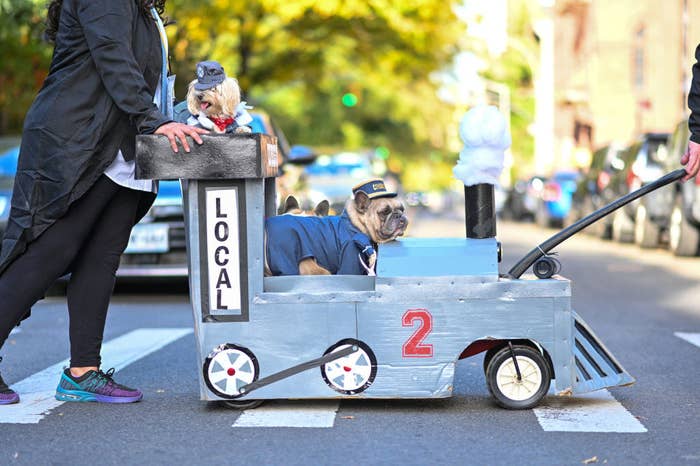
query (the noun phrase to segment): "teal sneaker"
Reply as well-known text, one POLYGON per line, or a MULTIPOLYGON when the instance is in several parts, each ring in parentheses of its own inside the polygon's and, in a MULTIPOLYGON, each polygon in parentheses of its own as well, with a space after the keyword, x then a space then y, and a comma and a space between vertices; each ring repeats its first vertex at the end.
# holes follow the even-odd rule
POLYGON ((124 403, 131 403, 140 401, 143 397, 142 392, 117 383, 113 379, 114 369, 112 368, 105 372, 92 370, 77 378, 73 377, 70 373, 70 369, 65 369, 61 376, 56 392, 55 398, 60 401, 79 402, 124 403))

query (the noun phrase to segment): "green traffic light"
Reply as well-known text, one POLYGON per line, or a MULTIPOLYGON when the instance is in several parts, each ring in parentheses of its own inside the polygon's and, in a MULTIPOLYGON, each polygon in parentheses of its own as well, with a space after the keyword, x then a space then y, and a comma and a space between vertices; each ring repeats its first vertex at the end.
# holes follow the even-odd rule
POLYGON ((390 153, 389 149, 388 148, 383 146, 380 146, 375 149, 375 155, 379 158, 385 160, 389 157, 390 153))
POLYGON ((343 105, 347 107, 352 107, 356 106, 358 102, 358 98, 355 94, 351 93, 346 93, 342 96, 341 100, 343 105))

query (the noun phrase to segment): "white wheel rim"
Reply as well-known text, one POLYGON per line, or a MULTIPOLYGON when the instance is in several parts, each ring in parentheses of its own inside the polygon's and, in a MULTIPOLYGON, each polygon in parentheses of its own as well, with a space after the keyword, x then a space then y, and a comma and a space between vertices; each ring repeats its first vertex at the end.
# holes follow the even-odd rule
POLYGON ((497 385, 500 392, 506 397, 515 401, 523 401, 528 399, 535 395, 542 385, 542 373, 538 365, 531 359, 525 356, 516 356, 522 380, 518 380, 516 369, 512 358, 506 359, 500 366, 496 374, 497 385))
POLYGON ((240 394, 240 388, 243 386, 253 382, 255 377, 255 367, 251 358, 245 353, 236 349, 228 349, 218 352, 211 360, 207 372, 208 379, 213 387, 220 392, 229 396, 235 396, 240 394))
POLYGON ((676 206, 673 210, 671 215, 669 231, 669 242, 672 250, 677 249, 680 242, 681 231, 682 213, 680 208, 676 206))
MULTIPOLYGON (((353 391, 362 387, 369 381, 372 370, 372 363, 370 357, 363 349, 358 347, 357 351, 347 356, 335 360, 324 365, 324 373, 329 384, 338 390, 347 391, 353 391)), ((334 352, 353 346, 348 344, 334 349, 334 352)))

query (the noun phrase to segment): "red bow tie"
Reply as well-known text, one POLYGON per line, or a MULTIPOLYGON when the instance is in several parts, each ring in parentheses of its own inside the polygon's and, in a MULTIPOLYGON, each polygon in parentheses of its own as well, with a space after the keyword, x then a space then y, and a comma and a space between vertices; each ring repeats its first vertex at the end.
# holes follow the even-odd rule
POLYGON ((216 125, 219 130, 223 131, 227 130, 225 129, 234 122, 234 118, 232 117, 222 118, 218 118, 214 117, 209 119, 216 125))

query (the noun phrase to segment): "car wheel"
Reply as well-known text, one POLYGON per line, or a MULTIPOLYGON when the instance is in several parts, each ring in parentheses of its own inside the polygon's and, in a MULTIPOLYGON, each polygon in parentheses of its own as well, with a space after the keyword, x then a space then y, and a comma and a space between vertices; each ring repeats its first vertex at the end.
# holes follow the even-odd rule
POLYGON ((617 242, 626 243, 631 243, 634 239, 634 227, 631 221, 621 209, 619 209, 613 214, 612 229, 612 239, 617 242))
POLYGON ((512 352, 510 346, 506 346, 500 349, 488 362, 485 374, 488 388, 498 405, 507 409, 529 409, 539 404, 542 399, 548 392, 551 380, 550 368, 543 354, 530 346, 520 345, 512 345, 512 352), (514 360, 517 360, 517 370, 514 360))
POLYGON ((675 203, 670 217, 669 234, 669 247, 672 253, 677 256, 693 256, 697 255, 700 236, 698 229, 688 222, 687 216, 685 215, 683 207, 682 197, 678 196, 675 203))
POLYGON ((642 248, 653 248, 657 246, 659 241, 660 231, 658 226, 652 222, 648 215, 648 211, 644 205, 640 204, 636 210, 634 232, 634 242, 642 248))
POLYGON ((544 205, 540 204, 536 213, 535 217, 535 221, 538 226, 543 228, 547 228, 551 227, 552 221, 548 216, 546 207, 544 205))
MULTIPOLYGON (((602 218, 588 226, 584 231, 586 233, 598 238, 604 238, 606 237, 605 233, 606 227, 605 221, 607 217, 602 218)), ((587 197, 583 205, 582 211, 581 218, 587 217, 596 211, 595 205, 594 204, 590 197, 587 197)))

